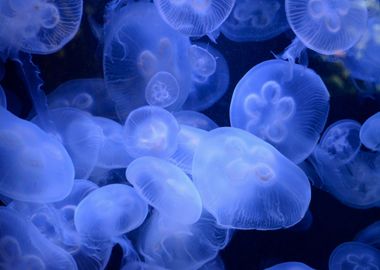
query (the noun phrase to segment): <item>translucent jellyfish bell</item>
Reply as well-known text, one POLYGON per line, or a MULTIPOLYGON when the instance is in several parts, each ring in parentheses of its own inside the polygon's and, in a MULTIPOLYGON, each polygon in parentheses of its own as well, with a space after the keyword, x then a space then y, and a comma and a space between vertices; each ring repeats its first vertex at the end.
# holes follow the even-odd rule
POLYGON ((0 106, 0 193, 15 200, 46 203, 61 200, 70 193, 73 185, 74 177, 74 168, 70 157, 60 142, 54 138, 42 131, 39 127, 32 123, 18 118, 0 106))
POLYGON ((251 69, 239 82, 234 91, 230 106, 230 116, 231 126, 240 128, 248 131, 272 144, 284 155, 296 163, 300 163, 312 153, 326 122, 329 109, 329 94, 321 78, 312 70, 299 65, 280 60, 270 60, 259 64, 251 69))
POLYGON ((216 72, 216 66, 217 66, 215 57, 206 49, 196 45, 192 45, 189 49, 189 58, 192 69, 193 74, 194 76, 193 80, 200 80, 202 83, 203 79, 201 78, 205 77, 207 78, 212 75, 216 72))
POLYGON ((380 149, 380 112, 378 112, 370 117, 365 121, 360 129, 360 141, 368 148, 375 151, 379 151, 380 149))
POLYGON ((196 149, 193 162, 193 180, 200 194, 205 209, 215 216, 218 223, 228 228, 268 230, 291 227, 302 219, 308 209, 311 193, 309 181, 303 171, 266 142, 247 132, 236 128, 218 128, 209 132, 196 149))
POLYGON ((201 129, 207 131, 217 128, 218 126, 213 120, 204 114, 199 112, 193 111, 184 110, 182 111, 174 112, 173 114, 179 124, 201 129))
POLYGON ((193 224, 200 218, 202 210, 202 203, 198 192, 190 179, 181 169, 167 161, 152 157, 142 157, 133 161, 128 167, 126 173, 126 178, 134 187, 141 197, 156 209, 163 216, 168 219, 171 219, 184 224, 193 224))
POLYGON ((134 158, 149 155, 147 156, 167 157, 174 153, 177 147, 177 135, 179 131, 179 127, 175 118, 166 110, 155 106, 145 106, 132 111, 129 115, 124 126, 124 131, 125 145, 126 143, 128 153, 134 158))
POLYGON ((321 54, 330 55, 349 49, 357 43, 365 31, 367 24, 367 8, 364 0, 344 0, 340 1, 322 0, 286 0, 285 3, 286 14, 290 25, 292 29, 305 46, 321 54))
POLYGON ((308 266, 303 263, 299 262, 284 262, 286 263, 281 263, 265 269, 266 270, 312 270, 314 269, 308 266))
POLYGON ((148 206, 138 195, 132 187, 122 184, 112 184, 100 188, 91 193, 79 203, 75 211, 74 222, 78 231, 83 237, 95 240, 109 240, 113 237, 119 236, 132 230, 140 226, 145 219, 148 213, 148 206))
POLYGON ((221 30, 223 34, 229 39, 237 42, 254 41, 261 41, 270 39, 280 34, 288 29, 289 25, 287 21, 285 12, 284 1, 280 0, 237 0, 235 5, 231 13, 227 19, 222 25, 221 30))
POLYGON ((331 253, 329 261, 329 270, 335 270, 358 269, 365 269, 378 270, 380 266, 380 251, 368 245, 362 243, 356 242, 347 242, 340 245, 331 253))
POLYGON ((171 73, 167 72, 157 72, 149 81, 145 89, 145 97, 148 104, 151 105, 163 107, 167 107, 175 103, 178 98, 180 94, 180 89, 177 81, 175 77, 171 73))
POLYGON ((218 29, 221 24, 226 20, 232 9, 235 3, 235 0, 225 0, 221 1, 215 0, 183 0, 179 1, 165 0, 156 0, 154 2, 161 16, 171 27, 184 34, 190 36, 201 36, 209 34, 218 29))

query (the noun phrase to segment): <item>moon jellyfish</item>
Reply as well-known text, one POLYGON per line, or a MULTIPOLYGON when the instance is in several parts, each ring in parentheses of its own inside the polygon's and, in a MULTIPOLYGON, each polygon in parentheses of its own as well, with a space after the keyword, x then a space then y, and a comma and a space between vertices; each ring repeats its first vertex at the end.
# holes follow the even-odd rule
POLYGON ((179 131, 179 127, 175 118, 166 110, 155 106, 145 106, 132 111, 129 115, 124 126, 124 137, 128 153, 135 158, 143 156, 168 157, 174 153, 177 147, 177 135, 179 131))
POLYGON ((162 215, 168 219, 172 219, 178 222, 186 224, 193 224, 200 218, 202 210, 202 203, 199 194, 194 185, 187 175, 181 169, 167 161, 152 157, 142 157, 133 161, 128 167, 126 173, 127 180, 133 185, 137 192, 147 203, 151 205, 162 215))
POLYGON ((285 12, 284 1, 280 0, 237 0, 235 5, 231 13, 227 19, 223 24, 221 28, 222 33, 229 39, 236 42, 257 41, 262 41, 270 39, 289 29, 289 24, 288 24, 285 12))
POLYGON ((122 184, 112 184, 100 188, 91 193, 79 203, 75 211, 74 221, 77 231, 85 238, 96 240, 104 240, 124 234, 140 226, 146 218, 148 211, 148 206, 138 195, 132 187, 122 184))
POLYGON ((2 108, 7 108, 7 103, 6 96, 4 90, 1 86, 0 84, 0 106, 4 107, 2 108))
POLYGON ((380 112, 378 112, 367 119, 363 124, 360 130, 360 141, 368 148, 375 151, 379 151, 380 149, 380 112))
POLYGON ((46 239, 37 230, 31 223, 27 221, 16 211, 5 207, 0 207, 0 264, 3 269, 21 270, 28 269, 76 270, 77 266, 72 256, 46 239))
POLYGON ((214 121, 204 114, 199 112, 193 111, 177 111, 179 112, 174 112, 173 114, 179 124, 201 129, 207 131, 217 128, 218 126, 214 121))
POLYGON ((308 266, 303 263, 299 262, 284 262, 286 263, 281 263, 265 269, 266 270, 312 270, 314 269, 308 266))
POLYGON ((347 242, 340 245, 336 248, 334 250, 330 256, 329 263, 329 270, 352 270, 363 269, 376 270, 380 269, 380 252, 376 249, 368 245, 357 242, 347 242))
POLYGON ((380 250, 380 221, 378 221, 370 225, 358 233, 359 234, 355 237, 355 241, 361 242, 369 245, 379 250, 380 250))
POLYGON ((365 31, 367 24, 367 8, 364 0, 344 0, 340 1, 322 0, 286 0, 285 3, 286 14, 290 25, 292 29, 305 46, 321 54, 330 55, 345 51, 354 46, 359 40, 365 31))
POLYGON ((204 110, 210 107, 222 97, 228 89, 229 81, 229 69, 226 61, 221 53, 207 44, 200 43, 196 45, 192 45, 189 50, 189 56, 192 69, 192 78, 193 84, 188 97, 182 108, 186 110, 192 110, 199 111, 204 110))
POLYGON ((128 2, 124 8, 119 1, 114 1, 109 7, 107 13, 108 21, 105 26, 106 33, 104 51, 104 73, 107 90, 115 103, 118 116, 123 121, 132 110, 148 104, 164 107, 171 111, 180 109, 186 99, 191 86, 191 73, 187 53, 190 43, 189 39, 173 30, 162 20, 153 4, 147 1, 141 2, 128 2))
POLYGON ((310 185, 307 177, 300 168, 286 158, 272 146, 248 132, 235 128, 218 128, 209 132, 196 149, 193 162, 193 180, 200 194, 205 209, 215 216, 218 223, 227 228, 269 230, 291 227, 300 221, 304 216, 309 206, 311 194, 310 185))
POLYGON ((315 149, 314 154, 315 158, 320 162, 327 163, 332 162, 339 165, 344 164, 352 160, 359 153, 361 145, 359 134, 361 127, 359 123, 353 120, 341 120, 334 123, 327 128, 324 133, 320 141, 315 149))
POLYGON ((106 90, 104 80, 99 78, 89 78, 87 79, 80 79, 68 81, 60 85, 47 96, 47 100, 49 109, 52 109, 66 107, 73 107, 90 113, 96 116, 111 118, 116 120, 117 118, 115 110, 115 105, 109 96, 106 90))
POLYGON ((222 23, 226 20, 232 9, 235 3, 235 0, 199 0, 195 1, 189 0, 178 1, 164 0, 155 0, 154 2, 161 16, 165 21, 169 25, 176 30, 186 35, 199 37, 213 32, 219 28, 222 23))
POLYGON ((15 200, 35 202, 51 202, 60 200, 67 196, 72 188, 74 179, 74 167, 69 155, 59 141, 45 133, 38 127, 32 123, 18 118, 0 106, 0 193, 15 200))
POLYGON ((234 91, 230 107, 230 116, 231 126, 244 129, 272 144, 283 154, 295 163, 299 163, 306 159, 312 152, 326 123, 329 109, 329 94, 321 78, 312 70, 299 65, 280 60, 270 60, 259 64, 251 69, 239 82, 234 91))

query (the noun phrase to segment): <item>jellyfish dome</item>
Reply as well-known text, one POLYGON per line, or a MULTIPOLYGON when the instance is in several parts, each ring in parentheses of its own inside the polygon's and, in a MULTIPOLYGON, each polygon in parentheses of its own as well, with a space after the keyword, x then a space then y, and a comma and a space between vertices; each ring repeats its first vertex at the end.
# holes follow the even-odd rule
POLYGON ((229 39, 236 42, 261 41, 270 39, 289 29, 289 24, 288 24, 285 12, 285 5, 283 0, 237 0, 235 5, 231 13, 227 19, 222 25, 221 30, 223 34, 229 39))
POLYGON ((1 86, 0 84, 0 107, 1 105, 4 109, 5 108, 7 107, 7 103, 6 96, 4 90, 1 86))
POLYGON ((78 31, 82 15, 82 8, 83 4, 82 0, 56 0, 52 1, 34 0, 23 1, 19 0, 4 0, 0 6, 0 40, 5 48, 0 45, 0 51, 6 49, 12 48, 17 50, 21 50, 25 52, 37 54, 49 54, 57 51, 69 42, 78 31))
POLYGON ((286 0, 285 3, 286 14, 290 25, 292 29, 305 46, 321 54, 332 55, 347 50, 356 44, 366 30, 367 26, 367 17, 368 17, 366 4, 364 0, 344 0, 340 1, 330 0, 286 0))
POLYGON ((378 112, 367 119, 363 124, 360 130, 360 141, 368 148, 375 151, 379 151, 380 149, 380 112, 378 112))
POLYGON ((291 227, 297 223, 304 217, 309 205, 311 194, 309 181, 303 171, 279 152, 272 146, 259 138, 243 130, 235 128, 218 128, 209 132, 201 141, 194 154, 193 167, 193 180, 200 194, 205 209, 216 217, 217 222, 227 228, 269 230, 291 227))
POLYGON ((160 17, 153 3, 146 1, 137 2, 129 1, 124 8, 117 5, 119 1, 115 1, 109 5, 107 13, 108 21, 105 26, 106 32, 104 50, 104 72, 106 87, 111 98, 115 103, 117 113, 120 119, 124 121, 127 116, 132 110, 148 104, 162 107, 172 111, 180 109, 187 97, 191 87, 191 73, 187 53, 190 43, 189 39, 170 28, 160 17))
POLYGON ((179 124, 189 126, 207 131, 217 128, 218 126, 213 120, 206 115, 202 113, 194 111, 183 110, 183 111, 174 112, 173 114, 179 124))
POLYGON ((169 25, 176 30, 188 36, 195 36, 197 37, 209 34, 217 30, 220 26, 228 17, 235 3, 235 0, 200 0, 195 1, 189 0, 176 1, 168 0, 155 0, 154 2, 161 16, 165 21, 169 25))
POLYGON ((132 187, 122 184, 112 184, 100 188, 92 192, 79 203, 75 211, 74 222, 78 231, 83 237, 95 240, 108 240, 113 237, 121 235, 130 231, 140 226, 145 219, 148 213, 148 205, 143 201, 132 187))
POLYGON ((45 133, 37 126, 31 122, 20 119, 0 106, 0 194, 16 200, 43 203, 57 201, 62 199, 69 194, 72 188, 74 179, 74 169, 72 161, 69 155, 63 146, 59 141, 45 133))
POLYGON ((281 263, 265 269, 266 270, 312 270, 314 269, 308 266, 303 263, 299 262, 284 262, 286 263, 281 263))
POLYGON ((193 224, 200 218, 202 210, 202 203, 199 194, 190 178, 178 167, 167 161, 152 157, 141 157, 133 161, 128 167, 126 173, 126 178, 134 187, 140 196, 151 205, 163 216, 168 219, 172 219, 185 224, 193 224))
POLYGON ((329 109, 329 94, 321 78, 312 70, 296 64, 292 64, 282 60, 270 60, 259 64, 251 69, 239 82, 234 91, 230 106, 230 116, 231 126, 244 129, 265 140, 273 145, 284 155, 295 163, 300 163, 312 153, 326 122, 329 109))
POLYGON ((362 243, 356 242, 347 242, 340 245, 336 248, 334 250, 330 256, 329 263, 329 270, 346 270, 350 269, 354 270, 359 269, 365 269, 378 270, 380 266, 380 251, 368 245, 362 243))

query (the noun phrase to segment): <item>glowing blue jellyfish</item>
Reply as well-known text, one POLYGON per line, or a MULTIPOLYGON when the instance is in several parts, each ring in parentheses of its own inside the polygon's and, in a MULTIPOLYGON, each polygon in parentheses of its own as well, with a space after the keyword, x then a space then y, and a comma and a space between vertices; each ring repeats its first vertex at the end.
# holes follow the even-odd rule
POLYGON ((90 78, 86 79, 80 79, 68 81, 60 85, 52 92, 47 97, 49 109, 65 107, 73 107, 91 113, 92 115, 110 118, 115 120, 117 119, 114 102, 110 98, 105 87, 104 80, 99 78, 90 78))
POLYGON ((286 263, 281 263, 265 269, 266 270, 312 270, 314 269, 308 266, 303 263, 297 262, 284 262, 286 263))
POLYGON ((31 223, 27 221, 16 211, 8 208, 0 207, 0 225, 1 229, 0 234, 0 264, 2 269, 22 270, 27 269, 45 269, 68 270, 76 270, 77 266, 72 256, 62 249, 51 243, 42 235, 38 231, 31 223))
POLYGON ((131 183, 138 193, 147 203, 151 205, 163 216, 168 219, 171 219, 184 224, 193 224, 200 218, 202 210, 202 203, 198 192, 190 179, 181 169, 167 161, 152 157, 142 157, 133 161, 128 167, 126 173, 127 180, 131 183))
POLYGON ((196 45, 192 45, 189 50, 189 56, 192 69, 192 77, 193 85, 188 97, 182 108, 185 110, 190 110, 201 111, 210 107, 222 97, 228 89, 229 83, 229 72, 227 63, 222 54, 207 44, 200 43, 196 45))
POLYGON ((174 112, 173 114, 179 124, 193 127, 208 131, 217 128, 218 126, 214 121, 204 114, 199 112, 193 111, 177 111, 179 112, 174 112))
POLYGON ((380 251, 368 245, 357 242, 347 242, 340 245, 336 248, 334 250, 330 256, 329 263, 329 270, 346 270, 351 269, 353 270, 360 269, 380 270, 380 251))
POLYGON ((72 188, 74 179, 74 167, 69 155, 59 141, 45 133, 33 123, 20 119, 4 109, 0 106, 0 193, 10 198, 23 201, 38 202, 48 202, 57 201, 62 199, 69 194, 72 188))
POLYGON ((363 124, 360 130, 360 140, 364 146, 365 145, 368 148, 375 151, 379 151, 380 149, 380 112, 378 112, 367 119, 363 124))
POLYGON ((355 237, 355 241, 361 242, 369 245, 376 248, 376 249, 380 250, 380 221, 378 221, 370 225, 358 233, 359 234, 355 237))
POLYGON ((286 14, 290 25, 292 29, 305 46, 321 54, 330 55, 338 53, 347 50, 356 44, 366 30, 367 22, 367 8, 364 0, 344 0, 340 1, 320 0, 286 0, 285 3, 286 14))
POLYGON ((135 110, 129 114, 124 126, 124 137, 128 153, 135 158, 148 155, 150 156, 163 157, 167 157, 174 153, 177 147, 177 135, 179 131, 179 127, 175 118, 167 111, 159 107, 151 106, 145 106, 135 110))
POLYGON ((269 230, 291 227, 302 219, 308 208, 311 195, 310 185, 306 176, 301 169, 282 155, 272 146, 248 132, 234 128, 218 128, 209 132, 196 149, 193 162, 193 180, 200 194, 205 209, 215 216, 218 223, 227 228, 269 230))
POLYGON ((320 141, 315 149, 314 155, 318 162, 328 163, 332 162, 338 165, 344 164, 352 160, 359 153, 361 145, 359 134, 361 126, 357 121, 347 119, 338 121, 329 126, 325 131, 320 141))
POLYGON ((221 1, 217 0, 196 0, 198 1, 188 0, 175 1, 167 0, 155 0, 154 2, 161 16, 171 27, 184 34, 190 36, 201 36, 209 34, 218 29, 222 23, 226 20, 232 9, 235 3, 235 0, 225 0, 221 1))
POLYGON ((321 78, 313 71, 300 65, 293 64, 280 60, 270 60, 253 67, 239 82, 234 91, 230 107, 230 116, 231 126, 244 129, 265 140, 273 145, 283 154, 295 163, 300 163, 312 153, 326 122, 329 109, 329 94, 321 78))
POLYGON ((118 116, 124 121, 128 114, 133 110, 147 104, 163 107, 171 111, 180 109, 186 99, 191 87, 191 72, 187 54, 190 43, 189 39, 170 28, 160 17, 154 5, 148 1, 140 2, 129 2, 124 8, 119 1, 114 1, 109 7, 107 13, 108 21, 105 26, 106 31, 104 53, 104 71, 106 86, 110 96, 115 103, 118 116))
POLYGON ((7 103, 6 96, 4 90, 1 86, 0 84, 0 107, 1 105, 4 109, 5 108, 7 107, 7 103))
POLYGON ((128 232, 140 226, 146 218, 148 211, 148 206, 138 195, 134 189, 129 186, 122 184, 112 184, 100 188, 91 193, 79 203, 75 211, 74 221, 76 229, 85 239, 102 240, 110 239, 128 232))
POLYGON ((227 19, 223 24, 221 28, 222 33, 229 39, 236 42, 255 41, 261 41, 270 39, 289 29, 289 24, 288 24, 285 12, 284 1, 280 0, 237 0, 235 5, 231 13, 227 19))

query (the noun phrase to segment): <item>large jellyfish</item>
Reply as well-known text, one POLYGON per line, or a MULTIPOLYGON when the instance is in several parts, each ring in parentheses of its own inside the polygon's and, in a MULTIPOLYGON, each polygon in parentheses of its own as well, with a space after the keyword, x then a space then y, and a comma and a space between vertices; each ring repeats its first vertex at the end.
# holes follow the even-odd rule
POLYGON ((70 157, 60 142, 44 132, 38 127, 32 123, 18 118, 0 106, 0 193, 15 200, 38 202, 48 202, 57 201, 62 199, 69 194, 72 188, 74 179, 74 168, 70 157))
POLYGON ((196 149, 193 162, 193 180, 200 193, 203 204, 206 210, 216 217, 218 223, 228 228, 268 230, 291 227, 302 219, 308 208, 311 195, 310 185, 306 176, 301 169, 281 154, 275 148, 259 138, 245 131, 235 128, 218 128, 208 133, 196 149))
POLYGON ((189 39, 173 30, 162 20, 153 4, 146 1, 138 2, 128 1, 126 7, 122 7, 121 3, 117 5, 119 1, 115 1, 108 9, 107 16, 108 22, 105 26, 106 33, 104 51, 104 70, 106 86, 111 97, 115 103, 118 116, 123 120, 133 110, 144 105, 154 105, 174 110, 179 110, 186 99, 191 87, 191 72, 187 54, 190 43, 189 39))
POLYGON ((365 31, 367 26, 367 8, 364 0, 344 0, 340 1, 330 0, 285 0, 285 8, 288 21, 292 29, 305 46, 321 54, 330 55, 345 51, 355 45, 359 40, 365 31))
POLYGON ((189 111, 186 110, 182 111, 174 112, 173 114, 179 124, 201 129, 207 131, 217 128, 218 126, 213 120, 204 114, 199 112, 193 111, 189 111))
POLYGON ((380 221, 378 221, 374 223, 365 228, 361 231, 359 232, 355 238, 355 241, 361 242, 372 246, 379 250, 380 250, 380 221))
POLYGON ((299 163, 306 159, 312 152, 317 142, 326 122, 329 109, 329 94, 321 78, 312 70, 299 65, 280 60, 270 60, 259 64, 251 69, 239 82, 234 91, 230 107, 230 116, 231 126, 244 129, 274 145, 279 151, 295 163, 299 163))
POLYGON ((329 263, 329 270, 360 270, 358 269, 379 270, 380 268, 380 251, 368 245, 362 243, 356 242, 347 242, 340 245, 336 248, 334 250, 330 256, 329 263))
POLYGON ((108 240, 128 232, 140 226, 145 219, 148 213, 148 205, 143 201, 132 187, 122 184, 112 184, 100 188, 91 193, 79 203, 75 211, 74 220, 75 226, 79 233, 86 239, 101 240, 108 240))
POLYGON ((360 130, 360 142, 368 148, 375 151, 380 151, 380 112, 378 112, 367 119, 363 124, 360 130))
POLYGON ((61 270, 76 270, 77 266, 76 263, 71 255, 62 249, 51 243, 29 222, 22 217, 21 214, 12 209, 4 207, 0 207, 0 265, 2 269, 11 270, 38 269, 61 270))
POLYGON ((133 161, 128 167, 126 173, 126 178, 134 187, 140 196, 151 205, 163 216, 167 219, 171 219, 184 224, 193 224, 200 218, 202 210, 202 203, 199 194, 190 178, 179 168, 167 161, 152 157, 142 157, 133 161))
POLYGON ((165 0, 155 0, 154 2, 161 16, 171 27, 184 34, 189 36, 193 36, 197 37, 210 34, 219 28, 222 23, 227 19, 235 3, 235 0, 183 0, 179 1, 165 0))
POLYGON ((265 269, 266 270, 312 270, 314 269, 308 266, 303 263, 299 262, 284 262, 286 263, 281 263, 265 269))
POLYGON ((270 39, 289 29, 289 25, 286 17, 284 4, 284 0, 237 0, 235 5, 231 13, 227 19, 222 25, 221 30, 224 35, 229 39, 237 42, 254 41, 261 41, 270 39))

